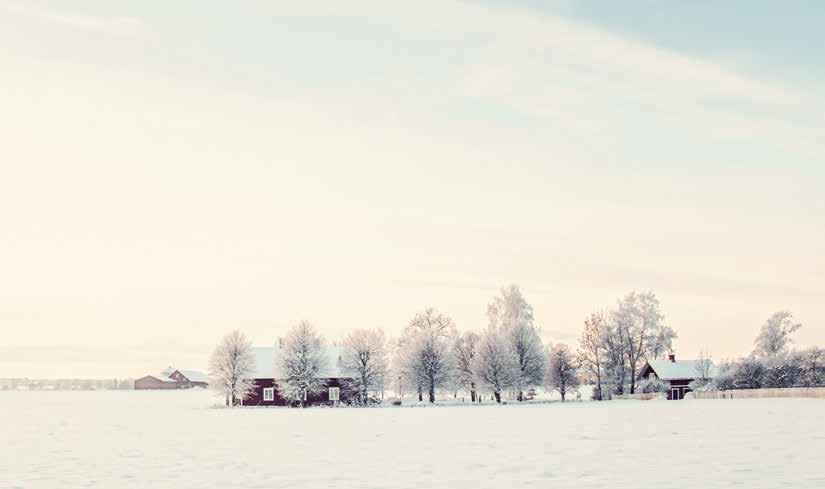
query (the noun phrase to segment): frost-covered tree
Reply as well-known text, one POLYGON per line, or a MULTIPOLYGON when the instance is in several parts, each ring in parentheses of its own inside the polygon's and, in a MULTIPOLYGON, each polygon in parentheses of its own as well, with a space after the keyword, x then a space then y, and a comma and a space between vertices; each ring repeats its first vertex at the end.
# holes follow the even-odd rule
POLYGON ((477 333, 471 331, 461 334, 457 339, 454 348, 455 367, 457 382, 462 386, 469 390, 472 402, 476 401, 477 394, 475 376, 473 368, 480 337, 477 333))
POLYGON ((279 382, 280 389, 288 400, 304 405, 309 395, 318 392, 326 385, 320 375, 326 367, 327 360, 324 351, 324 341, 308 321, 301 321, 289 331, 283 342, 283 347, 279 358, 281 370, 283 377, 279 382))
POLYGON ((816 387, 825 385, 825 350, 817 347, 812 347, 799 353, 799 362, 801 370, 799 382, 799 385, 803 387, 816 387))
POLYGON ((480 336, 473 362, 473 371, 478 382, 491 391, 497 403, 501 403, 501 393, 513 385, 513 375, 515 371, 513 357, 505 339, 500 330, 495 327, 491 326, 480 336))
POLYGON ((403 365, 402 370, 412 383, 417 386, 420 401, 424 390, 426 390, 429 402, 434 404, 436 390, 449 385, 454 373, 453 347, 456 335, 456 331, 452 319, 432 308, 428 308, 414 317, 404 331, 401 343, 401 357, 403 365))
POLYGON ((646 355, 647 359, 657 359, 664 358, 666 354, 673 353, 673 342, 678 336, 675 330, 665 325, 661 324, 656 328, 654 328, 650 337, 646 355))
POLYGON ((802 376, 801 359, 798 354, 787 353, 780 356, 761 360, 764 366, 764 370, 762 387, 767 388, 787 388, 797 386, 800 382, 802 376))
POLYGON ((387 347, 384 332, 379 329, 359 329, 350 333, 343 341, 342 366, 352 377, 352 387, 357 394, 357 398, 365 405, 369 402, 369 391, 382 388, 388 367, 387 347))
POLYGON ((578 360, 587 381, 592 382, 595 387, 594 396, 595 400, 603 400, 603 382, 606 368, 607 354, 605 347, 604 336, 607 330, 607 322, 603 314, 595 313, 585 320, 585 326, 579 341, 578 360))
POLYGON ((621 330, 616 324, 614 312, 607 315, 607 319, 603 326, 604 330, 601 339, 605 355, 605 383, 609 388, 609 392, 618 395, 624 394, 628 368, 627 364, 626 345, 621 330))
POLYGON ((732 377, 732 385, 734 389, 758 389, 764 387, 766 369, 763 361, 757 358, 750 357, 741 360, 736 364, 731 375, 732 377))
POLYGON ((658 344, 657 340, 668 335, 662 333, 665 327, 663 323, 664 317, 660 311, 660 302, 653 291, 642 293, 631 292, 620 301, 614 314, 615 323, 624 344, 631 394, 635 393, 636 380, 646 358, 653 356, 655 350, 668 347, 658 344))
POLYGON ((219 392, 225 399, 226 405, 231 407, 240 404, 252 394, 255 382, 251 379, 255 368, 255 361, 252 351, 251 341, 241 332, 236 330, 223 337, 210 356, 209 365, 209 383, 211 387, 219 392))
POLYGON ((491 326, 499 329, 506 341, 512 355, 515 369, 513 376, 513 387, 516 391, 518 400, 522 402, 524 392, 530 388, 541 385, 545 371, 545 359, 544 348, 537 328, 534 324, 533 309, 515 284, 503 289, 499 295, 488 305, 488 317, 491 326))
POLYGON ((792 342, 791 335, 803 326, 799 323, 795 323, 791 313, 786 311, 781 311, 772 315, 763 325, 758 336, 755 340, 755 346, 754 355, 763 358, 776 358, 787 352, 790 344, 792 342))
POLYGON ((567 393, 578 388, 580 384, 580 380, 578 372, 578 366, 575 357, 567 345, 563 344, 555 344, 549 349, 548 358, 547 384, 552 388, 559 392, 564 403, 567 393))

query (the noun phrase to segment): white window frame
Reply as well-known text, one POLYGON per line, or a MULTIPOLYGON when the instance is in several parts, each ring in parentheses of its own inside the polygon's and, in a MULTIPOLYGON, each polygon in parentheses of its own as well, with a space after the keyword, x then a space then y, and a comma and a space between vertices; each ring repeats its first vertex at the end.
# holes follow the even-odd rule
POLYGON ((274 401, 274 387, 263 388, 263 400, 266 401, 274 401))
POLYGON ((329 387, 328 392, 328 396, 330 401, 340 401, 340 387, 329 387))

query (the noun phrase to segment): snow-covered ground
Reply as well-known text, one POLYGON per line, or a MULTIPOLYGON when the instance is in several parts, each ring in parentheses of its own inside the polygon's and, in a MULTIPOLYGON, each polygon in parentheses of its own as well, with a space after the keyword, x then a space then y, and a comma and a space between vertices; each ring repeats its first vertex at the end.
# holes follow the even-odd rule
POLYGON ((455 406, 426 409, 213 409, 211 394, 201 391, 159 392, 0 392, 0 488, 233 488, 497 488, 524 487, 639 488, 727 488, 735 485, 750 488, 825 488, 825 402, 820 400, 782 399, 709 401, 627 401, 495 406, 455 406))

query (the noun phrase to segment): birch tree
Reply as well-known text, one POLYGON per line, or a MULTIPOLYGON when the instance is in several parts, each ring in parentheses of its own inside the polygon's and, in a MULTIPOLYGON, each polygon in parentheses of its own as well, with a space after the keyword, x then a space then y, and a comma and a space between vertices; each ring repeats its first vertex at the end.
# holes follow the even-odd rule
POLYGON ((481 335, 473 361, 473 371, 478 382, 491 391, 497 403, 501 403, 501 393, 506 389, 511 387, 513 383, 514 364, 512 355, 505 338, 497 328, 491 326, 481 335))
POLYGON ((469 389, 472 403, 476 402, 477 393, 476 388, 476 381, 474 371, 474 362, 477 352, 480 336, 474 332, 465 332, 457 338, 454 349, 455 364, 457 380, 463 386, 469 389))
POLYGON ((541 385, 545 371, 545 357, 544 350, 538 330, 534 324, 533 309, 515 284, 501 290, 501 294, 493 299, 488 308, 488 316, 491 327, 499 328, 511 352, 515 371, 512 376, 513 386, 517 393, 518 400, 523 402, 523 392, 531 387, 541 385))
POLYGON ((353 376, 353 386, 361 403, 367 405, 369 398, 369 391, 382 388, 388 365, 386 341, 383 331, 378 329, 359 329, 350 333, 343 341, 342 367, 353 376))
POLYGON ((283 378, 280 382, 280 386, 285 398, 304 406, 309 395, 318 392, 326 385, 320 374, 327 366, 323 340, 308 321, 301 321, 289 331, 285 339, 279 360, 283 378))
POLYGON ((242 333, 236 330, 224 336, 211 355, 209 363, 209 385, 224 396, 226 405, 231 407, 241 403, 249 398, 254 389, 254 381, 251 377, 255 369, 255 361, 252 351, 251 341, 242 333))
POLYGON ((567 345, 561 344, 555 344, 550 349, 548 353, 548 364, 547 381, 548 385, 559 392, 564 403, 567 393, 579 387, 580 382, 577 363, 574 356, 567 345))

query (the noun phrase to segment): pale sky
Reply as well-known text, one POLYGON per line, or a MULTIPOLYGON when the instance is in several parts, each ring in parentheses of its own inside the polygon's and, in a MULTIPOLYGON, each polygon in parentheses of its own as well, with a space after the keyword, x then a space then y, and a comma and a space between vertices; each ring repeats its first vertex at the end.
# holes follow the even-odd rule
POLYGON ((494 1, 148 2, 0 0, 0 377, 124 377, 156 372, 168 365, 203 369, 214 343, 235 327, 265 346, 292 324, 308 318, 332 341, 356 327, 381 327, 394 336, 417 311, 431 305, 452 316, 461 330, 486 327, 485 307, 501 286, 516 282, 532 304, 546 341, 575 343, 586 315, 609 306, 630 290, 656 290, 668 324, 678 331, 677 355, 687 358, 706 346, 717 360, 749 353, 761 323, 776 310, 789 309, 802 324, 797 345, 825 344, 825 7, 819 2, 533 1, 510 5, 494 1))

